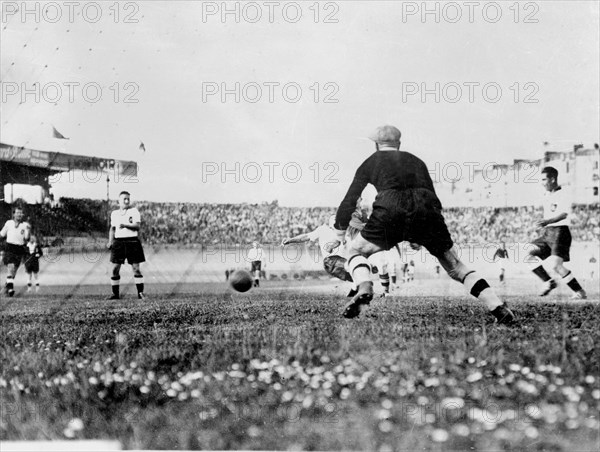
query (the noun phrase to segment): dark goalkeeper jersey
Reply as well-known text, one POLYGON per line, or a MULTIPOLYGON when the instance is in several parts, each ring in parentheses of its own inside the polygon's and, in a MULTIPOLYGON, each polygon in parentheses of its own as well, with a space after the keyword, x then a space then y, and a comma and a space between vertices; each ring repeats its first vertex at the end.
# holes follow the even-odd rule
POLYGON ((335 228, 339 230, 345 230, 348 226, 357 201, 367 184, 374 185, 378 193, 388 190, 424 189, 429 190, 435 194, 435 191, 431 177, 425 164, 422 160, 410 153, 402 151, 376 151, 358 168, 353 181, 337 212, 335 228))

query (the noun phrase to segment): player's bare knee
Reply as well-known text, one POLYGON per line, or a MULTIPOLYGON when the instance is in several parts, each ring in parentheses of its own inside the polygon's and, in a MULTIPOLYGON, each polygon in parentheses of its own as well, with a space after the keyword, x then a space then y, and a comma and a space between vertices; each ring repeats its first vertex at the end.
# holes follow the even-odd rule
POLYGON ((525 247, 527 251, 528 255, 527 257, 530 258, 535 258, 539 257, 541 252, 541 248, 539 246, 530 243, 525 247))
POLYGON ((470 271, 463 263, 459 261, 459 262, 454 265, 454 267, 447 270, 448 275, 453 279, 459 282, 463 282, 466 276, 470 273, 470 271))
POLYGON ((553 261, 552 260, 551 267, 552 271, 553 271, 558 274, 558 275, 563 276, 569 272, 569 271, 564 267, 563 262, 560 258, 553 261))
POLYGON ((544 263, 544 268, 549 271, 551 271, 557 273, 561 275, 567 271, 564 268, 562 259, 557 256, 554 256, 554 255, 547 258, 544 263))
POLYGON ((348 255, 356 254, 360 254, 364 256, 369 256, 374 254, 383 250, 381 247, 363 238, 361 234, 358 234, 352 241, 349 246, 348 255))

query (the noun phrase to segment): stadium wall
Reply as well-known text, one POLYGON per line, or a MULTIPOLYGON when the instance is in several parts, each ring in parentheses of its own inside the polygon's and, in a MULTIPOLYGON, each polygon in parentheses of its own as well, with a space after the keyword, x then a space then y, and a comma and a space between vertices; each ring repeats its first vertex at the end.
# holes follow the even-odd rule
MULTIPOLYGON (((215 282, 225 282, 225 269, 251 268, 247 258, 247 250, 241 248, 156 246, 145 248, 147 262, 141 265, 146 280, 149 284, 215 282)), ((109 253, 106 248, 90 249, 47 248, 45 255, 40 262, 40 279, 42 286, 53 285, 110 285, 111 265, 109 261, 109 253)), ((263 266, 268 279, 330 279, 323 270, 320 257, 315 249, 300 247, 286 251, 280 246, 265 247, 263 266)), ((478 269, 485 276, 496 282, 500 264, 491 260, 497 244, 485 246, 473 244, 460 247, 462 258, 468 265, 478 269)), ((599 261, 599 242, 577 242, 571 249, 572 261, 567 265, 577 276, 587 280, 592 265, 588 262, 593 255, 599 261)), ((396 258, 396 271, 399 275, 400 264, 411 260, 415 262, 417 278, 423 280, 435 277, 435 259, 424 250, 416 251, 404 248, 404 259, 396 258)), ((507 278, 532 278, 526 259, 528 244, 507 243, 509 255, 507 278)), ((132 274, 128 265, 122 271, 123 284, 132 283, 132 274)), ((25 286, 27 276, 23 271, 18 271, 16 285, 25 286)), ((6 272, 6 266, 0 266, 1 278, 6 272)), ((598 265, 597 261, 595 267, 597 285, 598 265)), ((448 278, 441 269, 441 277, 448 278)))

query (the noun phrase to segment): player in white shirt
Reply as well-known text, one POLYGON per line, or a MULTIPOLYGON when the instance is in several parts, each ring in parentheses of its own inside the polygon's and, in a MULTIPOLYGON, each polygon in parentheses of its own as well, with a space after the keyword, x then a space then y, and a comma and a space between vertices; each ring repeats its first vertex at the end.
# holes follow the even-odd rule
MULTIPOLYGON (((346 270, 345 266, 347 259, 343 256, 345 249, 339 241, 333 227, 335 220, 335 214, 329 217, 328 224, 323 224, 316 229, 309 233, 305 233, 291 238, 284 239, 282 243, 283 246, 294 243, 313 242, 318 242, 323 258, 323 265, 326 272, 332 276, 344 281, 352 282, 352 287, 348 296, 351 297, 356 294, 356 287, 349 272, 346 270)), ((383 252, 372 256, 373 264, 379 267, 379 280, 385 292, 381 296, 389 295, 390 278, 387 270, 391 259, 383 252)), ((368 213, 361 204, 359 199, 356 211, 351 224, 354 229, 349 228, 349 233, 348 240, 355 231, 359 231, 364 225, 361 221, 361 215, 368 215, 368 213)))
POLYGON ((120 298, 120 269, 125 260, 131 265, 134 273, 134 279, 139 299, 144 300, 144 281, 143 276, 140 270, 140 263, 145 262, 145 258, 143 248, 139 239, 139 233, 141 221, 141 216, 137 208, 130 206, 130 194, 126 191, 122 191, 119 196, 119 204, 120 208, 111 213, 111 222, 110 226, 108 247, 111 251, 111 256, 110 261, 114 264, 111 278, 112 294, 109 299, 115 300, 120 298))
POLYGON ((247 256, 251 263, 251 273, 254 278, 254 288, 259 286, 260 277, 263 255, 263 250, 259 243, 255 241, 252 242, 252 247, 249 251, 247 256))
POLYGON ((408 265, 407 270, 407 282, 411 282, 414 281, 415 271, 415 265, 414 261, 411 260, 408 265))
POLYGON ((543 219, 536 222, 536 226, 543 229, 543 235, 530 243, 529 262, 535 262, 532 271, 546 284, 539 296, 547 296, 557 285, 556 281, 549 275, 547 270, 551 270, 559 275, 564 283, 574 292, 574 299, 587 299, 586 293, 574 277, 571 271, 564 267, 563 262, 570 261, 570 248, 572 239, 569 228, 570 220, 569 215, 571 211, 571 202, 565 190, 558 185, 558 171, 553 167, 547 166, 542 169, 542 184, 546 190, 543 205, 543 219))
POLYGON ((13 218, 7 221, 0 232, 0 236, 6 239, 3 260, 5 266, 6 264, 8 270, 6 278, 5 291, 9 297, 13 297, 15 293, 14 286, 14 278, 25 254, 25 244, 29 241, 31 226, 23 220, 24 213, 22 207, 15 207, 13 211, 13 218))
POLYGON ((282 246, 296 243, 313 242, 318 242, 322 255, 324 268, 327 273, 344 281, 352 282, 351 275, 345 270, 344 266, 346 259, 341 255, 343 248, 338 240, 336 235, 332 228, 335 218, 335 214, 329 217, 328 224, 323 224, 316 229, 309 233, 300 234, 294 237, 283 239, 282 246))

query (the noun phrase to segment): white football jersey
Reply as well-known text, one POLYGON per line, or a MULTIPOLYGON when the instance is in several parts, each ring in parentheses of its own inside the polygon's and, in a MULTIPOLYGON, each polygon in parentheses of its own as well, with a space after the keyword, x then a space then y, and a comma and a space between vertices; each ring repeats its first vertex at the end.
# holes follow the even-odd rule
POLYGON ((141 216, 137 208, 132 207, 124 210, 119 209, 112 212, 111 215, 111 227, 115 227, 115 238, 127 238, 138 237, 138 232, 127 228, 120 228, 120 224, 132 224, 141 222, 141 216))
POLYGON ((0 232, 0 236, 6 237, 7 243, 15 245, 25 245, 28 240, 28 233, 30 229, 29 223, 25 222, 21 222, 17 225, 13 219, 6 221, 4 226, 0 232))
POLYGON ((315 230, 308 234, 310 241, 314 242, 318 241, 320 249, 321 249, 322 257, 326 257, 332 255, 340 255, 341 250, 341 246, 339 246, 331 252, 328 252, 325 248, 327 244, 336 242, 338 239, 336 233, 327 225, 321 225, 315 230))
POLYGON ((262 259, 263 251, 261 247, 256 247, 258 248, 252 248, 248 251, 247 260, 251 262, 256 261, 262 261, 262 259))
POLYGON ((562 213, 566 213, 568 217, 558 222, 547 225, 552 227, 561 226, 570 226, 571 200, 566 190, 564 189, 559 189, 551 192, 547 190, 544 195, 543 210, 544 220, 550 219, 562 213))

